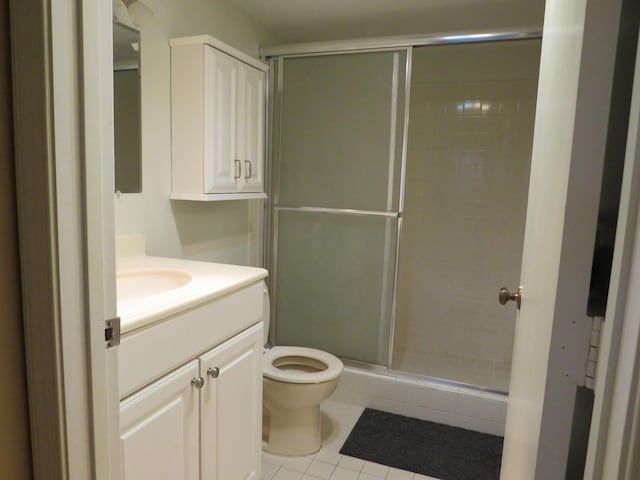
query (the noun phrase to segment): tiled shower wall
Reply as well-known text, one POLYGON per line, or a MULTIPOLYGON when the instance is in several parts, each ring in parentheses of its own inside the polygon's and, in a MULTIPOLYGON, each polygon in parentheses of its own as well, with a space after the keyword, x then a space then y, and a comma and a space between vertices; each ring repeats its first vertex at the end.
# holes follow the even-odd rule
POLYGON ((504 391, 508 390, 516 311, 514 304, 500 306, 496 300, 499 287, 518 288, 527 198, 540 44, 538 40, 486 44, 425 47, 414 50, 411 90, 410 119, 403 234, 400 255, 397 317, 392 368, 504 391))

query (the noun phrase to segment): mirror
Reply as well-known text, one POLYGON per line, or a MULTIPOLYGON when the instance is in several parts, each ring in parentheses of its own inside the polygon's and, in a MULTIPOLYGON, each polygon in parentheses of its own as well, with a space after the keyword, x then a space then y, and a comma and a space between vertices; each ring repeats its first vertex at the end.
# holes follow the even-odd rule
POLYGON ((140 193, 142 189, 141 130, 140 60, 140 32, 130 27, 115 22, 113 26, 114 96, 114 143, 115 165, 115 191, 122 193, 140 193))

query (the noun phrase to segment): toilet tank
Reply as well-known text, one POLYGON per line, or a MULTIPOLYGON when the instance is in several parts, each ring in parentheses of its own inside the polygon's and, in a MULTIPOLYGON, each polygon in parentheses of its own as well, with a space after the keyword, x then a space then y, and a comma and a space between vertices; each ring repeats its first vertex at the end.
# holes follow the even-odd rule
POLYGON ((265 282, 263 283, 263 313, 262 317, 263 323, 263 344, 266 348, 268 341, 269 330, 270 320, 270 301, 268 289, 265 282))

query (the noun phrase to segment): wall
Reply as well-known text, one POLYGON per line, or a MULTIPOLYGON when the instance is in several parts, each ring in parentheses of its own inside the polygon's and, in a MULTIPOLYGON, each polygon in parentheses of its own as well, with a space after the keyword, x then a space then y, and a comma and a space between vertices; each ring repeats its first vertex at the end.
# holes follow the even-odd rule
POLYGON ((171 187, 170 98, 170 51, 167 39, 174 37, 207 33, 257 58, 259 45, 277 42, 278 38, 227 0, 147 0, 148 5, 154 10, 154 16, 141 30, 143 194, 125 194, 116 200, 116 234, 142 233, 146 236, 147 254, 240 264, 255 264, 260 262, 262 246, 259 239, 259 215, 262 203, 258 201, 213 202, 207 203, 172 201, 168 199, 171 187))
POLYGON ((289 42, 307 42, 414 34, 418 35, 430 32, 440 32, 515 29, 526 27, 541 28, 545 1, 541 0, 350 0, 325 0, 316 2, 295 0, 266 1, 262 0, 231 0, 251 12, 278 31, 289 42), (296 8, 300 3, 304 3, 304 8, 296 8))
POLYGON ((497 301, 497 292, 501 285, 514 289, 519 281, 527 197, 540 43, 535 41, 426 47, 414 50, 412 79, 404 221, 400 252, 397 318, 392 368, 507 391, 516 313, 515 305, 500 306, 497 301))
POLYGON ((18 256, 17 221, 15 190, 15 180, 13 163, 10 59, 9 40, 8 0, 0 0, 0 93, 0 143, 0 233, 0 304, 3 310, 0 316, 0 324, 2 331, 0 338, 0 449, 0 470, 2 477, 17 480, 32 479, 29 438, 29 428, 27 407, 26 374, 24 354, 18 256))

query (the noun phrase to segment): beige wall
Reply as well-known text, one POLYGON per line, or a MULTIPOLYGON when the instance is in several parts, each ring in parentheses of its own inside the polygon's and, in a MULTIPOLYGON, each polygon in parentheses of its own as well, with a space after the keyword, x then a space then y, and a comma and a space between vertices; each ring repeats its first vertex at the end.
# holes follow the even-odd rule
POLYGON ((169 201, 171 185, 170 100, 170 59, 169 38, 188 35, 209 34, 255 57, 261 44, 278 42, 278 38, 227 0, 147 0, 154 12, 154 17, 141 30, 143 193, 124 195, 116 200, 116 231, 117 235, 137 233, 145 233, 148 254, 239 264, 256 263, 256 254, 261 248, 256 230, 258 201, 208 202, 169 201))
POLYGON ((0 317, 0 391, 0 471, 0 477, 15 480, 32 478, 28 429, 27 396, 25 380, 25 367, 20 300, 16 209, 13 158, 11 110, 8 12, 8 0, 0 0, 0 93, 0 155, 0 227, 0 303, 2 310, 0 317))

